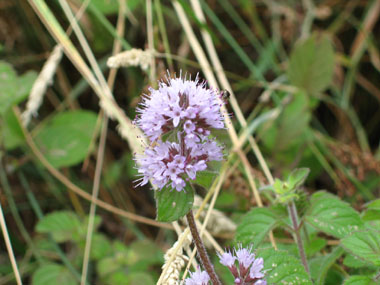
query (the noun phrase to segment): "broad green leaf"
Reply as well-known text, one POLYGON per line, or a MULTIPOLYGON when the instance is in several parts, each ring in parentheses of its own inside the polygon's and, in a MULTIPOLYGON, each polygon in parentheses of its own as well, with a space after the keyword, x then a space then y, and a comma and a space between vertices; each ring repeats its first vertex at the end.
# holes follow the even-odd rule
POLYGON ((267 235, 269 231, 273 229, 281 224, 281 216, 271 208, 254 208, 249 212, 242 218, 240 223, 237 228, 236 233, 235 240, 244 244, 253 244, 256 249, 267 235))
POLYGON ((94 133, 97 117, 93 112, 85 111, 67 111, 58 114, 49 120, 38 133, 35 139, 40 149, 51 164, 55 167, 65 167, 74 165, 82 161, 87 156, 88 150, 94 133))
POLYGON ((370 278, 370 277, 362 275, 356 275, 350 277, 344 281, 344 285, 376 285, 377 283, 370 278))
POLYGON ((320 256, 321 262, 317 268, 311 268, 312 272, 311 273, 314 278, 315 278, 316 284, 321 284, 321 285, 325 284, 325 282, 327 278, 326 276, 328 275, 329 271, 331 268, 344 252, 344 249, 340 246, 338 246, 333 249, 330 253, 322 257, 321 258, 320 256))
MULTIPOLYGON (((112 250, 111 244, 105 235, 98 233, 94 233, 92 237, 92 239, 90 255, 91 260, 99 260, 107 256, 112 250)), ((85 245, 86 245, 85 236, 83 236, 79 243, 80 248, 84 251, 85 245)))
POLYGON ((264 258, 264 264, 265 278, 268 284, 312 284, 312 283, 307 273, 301 263, 297 258, 285 251, 279 250, 275 250, 271 248, 269 249, 257 249, 257 256, 264 258))
POLYGON ((356 256, 355 256, 351 254, 347 254, 344 259, 343 262, 344 265, 351 268, 355 268, 368 267, 372 265, 364 261, 356 256))
POLYGON ((3 118, 3 122, 1 125, 1 140, 3 141, 4 145, 7 150, 10 150, 15 148, 24 142, 24 136, 22 130, 16 117, 14 114, 12 109, 8 109, 5 113, 3 118))
POLYGON ((307 256, 312 256, 324 248, 327 244, 327 243, 326 239, 321 238, 317 237, 311 238, 309 242, 305 244, 305 249, 307 256))
POLYGON ((276 157, 277 160, 286 161, 285 164, 290 164, 294 159, 294 155, 300 151, 299 150, 299 145, 304 142, 304 136, 308 128, 311 117, 311 112, 309 104, 309 99, 304 92, 299 92, 292 95, 292 100, 290 103, 286 104, 281 113, 274 121, 267 121, 258 129, 258 136, 261 137, 264 145, 272 155, 276 157), (289 150, 292 150, 292 147, 296 148, 296 153, 288 153, 289 150))
POLYGON ((30 91, 37 76, 37 72, 31 71, 26 73, 21 76, 18 76, 11 65, 3 61, 0 61, 0 115, 3 115, 11 106, 19 103, 26 98, 30 91))
POLYGON ((366 203, 366 208, 369 209, 376 210, 380 210, 380 199, 378 199, 373 201, 372 201, 367 204, 366 203))
POLYGON ((155 195, 157 208, 157 220, 164 222, 170 222, 175 221, 187 214, 193 206, 194 196, 194 191, 188 184, 183 190, 179 192, 174 189, 167 188, 167 187, 159 191, 155 191, 155 195))
POLYGON ((323 91, 331 84, 334 70, 334 51, 330 41, 325 35, 318 38, 315 35, 296 45, 291 54, 287 73, 289 79, 292 84, 305 90, 311 95, 315 95, 323 91))
POLYGON ((306 179, 310 172, 310 169, 306 168, 300 168, 292 171, 288 178, 289 188, 291 188, 293 189, 298 187, 301 186, 306 179))
POLYGON ((354 255, 360 258, 365 261, 373 264, 376 266, 380 266, 380 231, 375 230, 373 229, 364 231, 356 232, 342 239, 342 244, 345 249, 354 255))
POLYGON ((205 170, 206 171, 197 172, 196 178, 193 182, 193 183, 198 185, 204 187, 206 190, 210 188, 213 182, 219 173, 217 172, 205 170))
POLYGON ((59 284, 72 285, 70 284, 76 285, 77 282, 73 275, 64 266, 56 264, 46 264, 48 265, 43 265, 36 270, 33 275, 32 280, 32 285, 44 285, 59 284))
POLYGON ((312 195, 310 208, 309 208, 304 217, 305 221, 314 227, 323 232, 338 238, 342 238, 349 234, 362 228, 363 224, 358 213, 346 203, 338 199, 337 197, 322 191, 320 191, 312 195))
POLYGON ((118 270, 119 270, 121 265, 116 261, 114 257, 107 257, 100 260, 98 261, 96 265, 97 273, 101 278, 104 278, 109 275, 118 270))
POLYGON ((39 221, 36 227, 36 231, 40 233, 52 234, 53 238, 58 242, 62 242, 71 240, 78 237, 78 233, 80 230, 81 225, 80 221, 75 213, 68 211, 57 211, 50 214, 46 215, 43 219, 39 221))

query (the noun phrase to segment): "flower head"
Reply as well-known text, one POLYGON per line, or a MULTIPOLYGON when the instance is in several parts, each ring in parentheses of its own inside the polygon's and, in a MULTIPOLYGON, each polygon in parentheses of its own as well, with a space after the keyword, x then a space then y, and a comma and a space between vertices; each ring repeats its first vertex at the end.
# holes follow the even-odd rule
POLYGON ((227 251, 222 254, 217 253, 220 259, 220 263, 225 266, 230 267, 234 266, 236 258, 237 257, 233 256, 231 252, 227 251))
POLYGON ((235 285, 242 284, 246 284, 265 285, 267 281, 263 280, 264 274, 262 271, 264 266, 264 262, 263 258, 255 258, 255 255, 252 251, 252 246, 244 248, 240 243, 233 251, 227 251, 222 254, 218 254, 220 259, 220 263, 228 267, 230 271, 234 277, 234 281, 235 285), (236 260, 238 263, 238 268, 235 264, 236 260))
POLYGON ((251 279, 259 278, 263 278, 264 276, 263 272, 261 272, 264 266, 263 262, 263 258, 258 258, 256 259, 255 259, 251 266, 249 275, 251 279))
POLYGON ((210 280, 210 278, 206 271, 200 271, 199 269, 195 272, 190 272, 190 277, 185 280, 186 283, 184 284, 189 285, 207 285, 210 280))
POLYGON ((207 162, 216 160, 220 160, 223 158, 222 149, 215 141, 207 140, 188 146, 184 140, 180 138, 181 143, 157 141, 159 142, 153 147, 145 149, 145 154, 136 156, 136 160, 139 166, 138 171, 142 177, 137 185, 142 185, 147 184, 149 180, 160 189, 164 188, 166 186, 170 186, 178 191, 182 191, 186 185, 186 181, 190 179, 194 180, 198 171, 204 171, 207 167, 207 162))
POLYGON ((251 246, 248 248, 243 248, 241 244, 238 247, 238 249, 235 249, 235 251, 239 265, 241 265, 245 268, 249 268, 250 265, 254 262, 255 258, 255 254, 251 252, 252 250, 252 246, 251 246))
POLYGON ((177 128, 181 131, 183 131, 188 135, 195 135, 200 137, 209 136, 211 128, 224 129, 223 117, 220 112, 220 102, 217 98, 221 96, 216 90, 206 88, 205 82, 200 82, 198 77, 193 81, 180 77, 178 78, 167 78, 167 82, 160 82, 158 90, 149 88, 150 94, 145 96, 137 111, 139 114, 136 120, 137 124, 151 141, 157 140, 160 136, 177 128))

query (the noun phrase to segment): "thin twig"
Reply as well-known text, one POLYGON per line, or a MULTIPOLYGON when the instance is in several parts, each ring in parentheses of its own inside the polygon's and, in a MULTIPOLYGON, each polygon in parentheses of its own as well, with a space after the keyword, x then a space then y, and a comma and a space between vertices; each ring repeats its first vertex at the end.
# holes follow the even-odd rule
MULTIPOLYGON (((92 237, 93 230, 94 226, 96 207, 94 200, 98 197, 100 181, 104 158, 106 141, 108 125, 108 117, 102 113, 100 116, 103 123, 98 151, 95 171, 95 175, 93 184, 91 204, 87 231, 86 238, 86 242, 83 260, 82 274, 81 279, 81 285, 83 285, 86 283, 88 267, 91 249, 92 237)), ((121 0, 119 2, 119 12, 117 25, 117 29, 119 36, 122 36, 124 32, 125 22, 124 11, 125 13, 125 2, 121 0)), ((108 79, 108 86, 112 91, 116 76, 117 69, 111 69, 108 79)), ((120 52, 121 48, 121 43, 115 38, 113 50, 113 54, 120 52)))
POLYGON ((94 200, 98 197, 100 181, 103 164, 104 158, 105 149, 107 133, 108 122, 108 118, 104 115, 103 120, 102 129, 100 141, 98 149, 97 159, 96 164, 95 175, 93 184, 91 205, 89 215, 88 225, 87 230, 85 246, 82 269, 81 281, 81 285, 86 285, 88 267, 90 255, 91 246, 92 242, 92 237, 94 226, 96 207, 94 200))
POLYGON ((22 283, 21 277, 18 268, 15 256, 13 251, 12 246, 7 229, 6 222, 4 217, 2 207, 0 203, 0 225, 2 230, 3 236, 6 246, 11 263, 15 276, 18 285, 21 285, 22 283))
MULTIPOLYGON (((90 202, 92 199, 91 195, 73 183, 65 176, 58 170, 52 166, 38 148, 32 138, 29 132, 21 125, 21 121, 19 108, 16 105, 13 109, 15 115, 20 124, 21 129, 28 145, 31 149, 33 153, 36 157, 49 172, 69 189, 90 202)), ((163 223, 141 216, 135 214, 121 209, 107 203, 99 199, 95 199, 94 202, 100 207, 108 211, 131 220, 142 223, 158 227, 169 229, 173 230, 173 227, 167 223, 163 223)))

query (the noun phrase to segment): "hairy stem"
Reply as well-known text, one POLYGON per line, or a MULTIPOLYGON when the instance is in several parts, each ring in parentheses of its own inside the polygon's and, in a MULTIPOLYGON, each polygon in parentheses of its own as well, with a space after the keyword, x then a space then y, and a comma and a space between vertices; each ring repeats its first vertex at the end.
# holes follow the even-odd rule
POLYGON ((187 215, 186 215, 190 230, 199 255, 201 261, 209 276, 211 280, 214 285, 220 285, 222 284, 217 275, 206 251, 205 247, 197 229, 194 217, 192 210, 191 209, 187 215))
POLYGON ((307 273, 310 275, 310 272, 308 264, 306 257, 305 251, 302 239, 300 234, 300 230, 298 220, 298 216, 296 207, 294 202, 293 201, 288 204, 288 210, 292 223, 295 238, 298 248, 302 263, 307 273))

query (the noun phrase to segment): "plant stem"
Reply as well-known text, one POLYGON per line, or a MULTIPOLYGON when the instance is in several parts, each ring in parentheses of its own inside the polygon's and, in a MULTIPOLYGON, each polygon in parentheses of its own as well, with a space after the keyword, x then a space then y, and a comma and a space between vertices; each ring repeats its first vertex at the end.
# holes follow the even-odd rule
POLYGON ((190 230, 199 255, 202 263, 208 274, 211 280, 214 285, 220 285, 222 284, 218 277, 210 260, 202 240, 201 239, 197 229, 194 217, 192 210, 191 209, 187 215, 186 215, 190 230))
POLYGON ((288 211, 292 222, 295 239, 295 240, 297 244, 302 263, 307 273, 310 275, 310 272, 307 260, 303 243, 300 233, 299 225, 298 220, 297 210, 294 202, 293 201, 288 204, 288 211))
POLYGON ((380 271, 379 271, 374 278, 375 283, 376 282, 380 280, 380 271))

